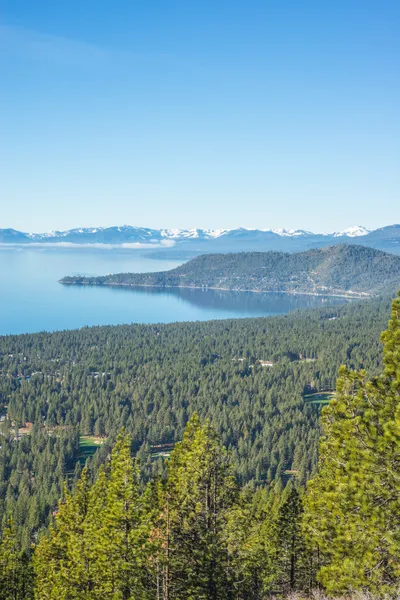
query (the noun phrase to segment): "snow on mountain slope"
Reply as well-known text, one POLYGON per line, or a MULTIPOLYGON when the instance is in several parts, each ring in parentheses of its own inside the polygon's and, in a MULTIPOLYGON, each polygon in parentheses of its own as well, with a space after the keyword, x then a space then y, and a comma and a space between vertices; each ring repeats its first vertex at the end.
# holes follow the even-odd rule
POLYGON ((334 232, 333 235, 335 237, 357 237, 361 236, 368 235, 371 231, 362 226, 354 226, 348 228, 341 232, 334 232))
POLYGON ((271 231, 276 234, 282 237, 298 237, 303 236, 314 235, 312 232, 304 230, 300 230, 290 229, 280 228, 282 229, 278 229, 262 230, 263 231, 271 231))
POLYGON ((274 234, 283 238, 300 238, 321 235, 334 238, 345 237, 351 238, 368 235, 371 231, 362 226, 354 226, 338 232, 320 234, 309 231, 286 228, 265 229, 247 228, 225 229, 203 229, 199 228, 185 229, 176 228, 156 229, 123 225, 124 226, 104 227, 78 228, 62 231, 57 230, 44 233, 29 233, 15 232, 26 237, 27 241, 42 242, 64 239, 75 240, 80 237, 89 244, 91 238, 101 238, 105 242, 109 239, 120 239, 124 241, 133 240, 160 240, 165 239, 177 241, 192 240, 212 240, 228 235, 253 235, 259 233, 274 234))
POLYGON ((113 248, 142 248, 158 250, 165 249, 187 255, 206 253, 265 251, 299 252, 303 250, 331 245, 343 244, 362 245, 400 254, 400 225, 392 225, 371 231, 362 226, 355 226, 339 231, 328 233, 314 233, 308 230, 287 228, 248 228, 240 227, 232 229, 172 228, 156 229, 126 225, 121 226, 77 228, 64 231, 52 231, 45 233, 26 233, 12 229, 0 229, 0 245, 9 245, 70 246, 113 248))
POLYGON ((212 239, 222 236, 230 230, 225 229, 220 229, 216 230, 212 229, 201 229, 196 228, 192 229, 160 229, 161 236, 170 239, 212 239))

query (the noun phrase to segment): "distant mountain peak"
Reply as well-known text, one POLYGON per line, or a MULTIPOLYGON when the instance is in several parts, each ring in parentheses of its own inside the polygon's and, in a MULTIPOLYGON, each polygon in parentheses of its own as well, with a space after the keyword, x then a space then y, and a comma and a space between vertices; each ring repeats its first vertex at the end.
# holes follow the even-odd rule
POLYGON ((11 244, 15 245, 52 246, 69 247, 74 246, 87 247, 145 249, 163 251, 186 257, 207 253, 215 253, 249 251, 276 251, 297 252, 329 245, 350 244, 362 245, 400 254, 400 225, 391 225, 374 230, 369 230, 360 224, 337 232, 315 233, 305 229, 283 228, 251 228, 239 227, 230 229, 180 228, 167 228, 157 229, 124 224, 108 227, 81 227, 63 231, 52 231, 45 233, 28 233, 10 229, 0 229, 0 245, 11 244))
POLYGON ((269 230, 276 234, 281 236, 282 237, 298 237, 302 236, 315 235, 311 232, 306 230, 300 230, 284 228, 279 228, 277 229, 273 229, 269 230))
POLYGON ((187 229, 172 228, 168 229, 161 229, 160 232, 161 236, 170 239, 212 239, 217 238, 229 232, 229 229, 203 229, 197 228, 187 229))
POLYGON ((10 229, 0 229, 0 232, 12 232, 21 236, 25 236, 27 241, 34 241, 38 242, 58 238, 66 238, 70 236, 93 236, 97 234, 118 233, 146 237, 165 238, 173 240, 198 239, 209 240, 215 239, 228 234, 243 233, 271 233, 284 238, 296 238, 308 236, 316 236, 320 235, 338 237, 356 237, 366 235, 372 232, 361 225, 350 227, 342 231, 330 233, 316 233, 309 230, 288 228, 248 228, 242 227, 227 229, 215 229, 193 228, 186 229, 180 228, 168 228, 156 229, 134 226, 125 224, 121 226, 99 227, 83 227, 66 230, 53 230, 43 233, 26 233, 10 229))
POLYGON ((334 237, 357 237, 367 235, 372 232, 365 227, 358 225, 357 226, 353 226, 346 229, 340 232, 335 232, 333 233, 334 237))

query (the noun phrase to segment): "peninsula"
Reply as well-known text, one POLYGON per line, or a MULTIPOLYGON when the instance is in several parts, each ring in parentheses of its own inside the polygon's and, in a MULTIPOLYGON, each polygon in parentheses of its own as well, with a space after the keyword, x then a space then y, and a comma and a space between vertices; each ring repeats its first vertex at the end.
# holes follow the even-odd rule
POLYGON ((359 298, 364 298, 395 290, 400 285, 400 257, 370 248, 348 245, 339 245, 297 253, 269 252, 258 252, 202 255, 172 270, 150 273, 120 273, 97 277, 67 276, 59 281, 65 285, 81 285, 149 287, 182 287, 219 289, 224 290, 341 296, 359 298))

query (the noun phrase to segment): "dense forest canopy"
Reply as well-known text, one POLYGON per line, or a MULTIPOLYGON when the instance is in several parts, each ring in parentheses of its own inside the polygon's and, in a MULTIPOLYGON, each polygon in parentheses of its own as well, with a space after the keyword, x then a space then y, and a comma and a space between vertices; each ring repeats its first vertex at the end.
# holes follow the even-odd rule
POLYGON ((279 476, 274 481, 240 485, 231 461, 232 454, 224 445, 209 419, 202 421, 195 411, 186 425, 182 440, 176 443, 165 469, 155 470, 146 484, 138 459, 133 457, 134 441, 123 427, 99 469, 76 472, 71 492, 66 485, 47 532, 34 538, 33 548, 24 548, 15 520, 8 515, 2 525, 0 540, 0 599, 5 600, 37 599, 124 600, 263 600, 273 597, 316 597, 312 590, 319 586, 318 595, 324 590, 331 595, 344 594, 347 599, 356 591, 365 592, 368 598, 398 599, 400 572, 400 436, 398 415, 400 394, 400 296, 393 304, 389 327, 383 335, 383 364, 375 376, 341 366, 335 396, 321 414, 324 435, 321 439, 317 469, 304 490, 298 477, 291 477, 286 487, 279 476))
POLYGON ((162 468, 162 456, 169 453, 175 442, 181 440, 188 419, 196 410, 202 419, 208 418, 230 452, 238 482, 257 485, 274 480, 286 481, 294 474, 303 484, 315 469, 319 434, 319 405, 308 401, 313 392, 334 390, 338 367, 343 363, 353 368, 365 367, 373 374, 378 373, 381 365, 380 331, 384 328, 389 311, 390 299, 355 302, 339 307, 293 313, 283 317, 162 325, 140 325, 87 328, 75 331, 0 337, 0 411, 2 438, 0 453, 0 519, 11 511, 26 546, 49 521, 67 476, 72 483, 79 475, 83 459, 82 436, 95 436, 98 449, 87 465, 94 472, 108 453, 116 434, 123 425, 132 436, 134 452, 139 456, 144 477, 162 468))
POLYGON ((185 264, 170 271, 144 274, 126 273, 115 274, 99 277, 64 277, 60 282, 64 284, 115 285, 177 287, 205 287, 244 291, 248 290, 253 291, 364 296, 375 295, 389 290, 396 291, 400 284, 400 257, 373 249, 351 245, 339 245, 294 254, 279 252, 259 252, 203 255, 192 260, 185 264))

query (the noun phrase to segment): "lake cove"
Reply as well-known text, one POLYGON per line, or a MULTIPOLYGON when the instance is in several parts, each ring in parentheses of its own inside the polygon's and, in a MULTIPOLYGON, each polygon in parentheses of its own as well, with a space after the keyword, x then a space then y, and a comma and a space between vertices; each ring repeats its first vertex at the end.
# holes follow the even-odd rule
POLYGON ((115 324, 190 321, 200 321, 216 319, 265 316, 285 314, 294 310, 341 304, 345 301, 341 298, 286 295, 194 289, 128 288, 85 286, 62 286, 57 282, 66 273, 94 276, 106 273, 127 272, 146 272, 172 269, 178 265, 177 261, 155 260, 132 250, 118 250, 18 248, 1 248, 0 250, 1 294, 0 335, 80 328, 86 326, 115 324))

